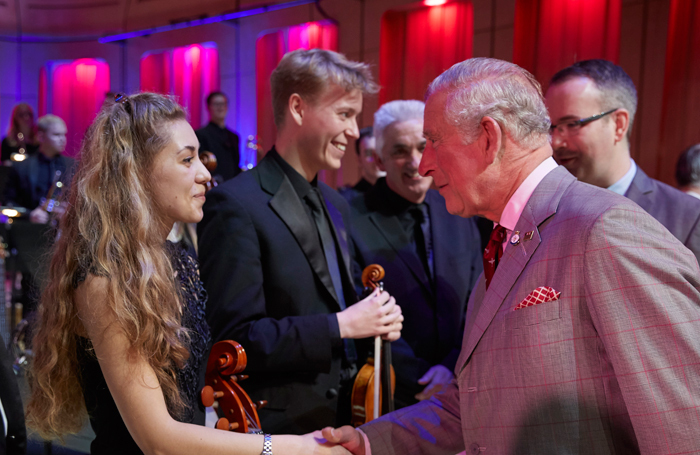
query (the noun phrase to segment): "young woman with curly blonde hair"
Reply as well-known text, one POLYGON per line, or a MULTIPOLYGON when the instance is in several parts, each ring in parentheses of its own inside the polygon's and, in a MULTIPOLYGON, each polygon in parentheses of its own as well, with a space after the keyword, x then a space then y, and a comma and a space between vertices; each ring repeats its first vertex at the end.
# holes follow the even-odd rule
MULTIPOLYGON (((204 318, 205 295, 195 262, 167 245, 166 238, 174 222, 197 222, 202 218, 205 184, 211 177, 198 158, 198 141, 181 107, 166 96, 144 93, 122 98, 101 112, 88 132, 82 147, 80 163, 72 184, 50 268, 48 286, 43 293, 34 343, 35 354, 31 379, 32 393, 27 412, 28 425, 48 439, 79 431, 88 413, 96 436, 91 447, 92 454, 261 454, 264 436, 238 434, 193 425, 198 404, 198 368, 206 360, 209 331, 204 318)), ((314 435, 298 436, 273 436, 274 453, 330 453, 343 450, 319 445, 314 435)))

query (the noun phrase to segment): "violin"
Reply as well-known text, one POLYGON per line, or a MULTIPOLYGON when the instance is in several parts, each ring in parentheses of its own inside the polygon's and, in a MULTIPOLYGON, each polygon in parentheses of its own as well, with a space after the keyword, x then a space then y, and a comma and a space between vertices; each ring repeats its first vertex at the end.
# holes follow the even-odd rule
MULTIPOLYGON (((216 156, 212 152, 208 151, 200 151, 199 155, 199 159, 209 172, 213 174, 217 167, 218 163, 216 156)), ((205 184, 206 188, 206 193, 212 189, 218 185, 218 184, 213 177, 210 181, 205 184)))
POLYGON ((218 408, 217 414, 221 416, 218 420, 215 427, 219 429, 244 433, 262 433, 259 417, 257 411, 268 403, 264 400, 253 402, 248 395, 241 387, 239 383, 249 376, 240 374, 245 368, 247 364, 247 356, 243 347, 237 342, 230 340, 225 340, 215 343, 208 359, 205 380, 205 386, 201 391, 201 401, 204 406, 218 408))
MULTIPOLYGON (((354 383, 351 395, 351 424, 356 427, 375 419, 382 415, 394 411, 395 373, 391 363, 391 342, 383 341, 380 336, 376 336, 374 342, 374 357, 369 357, 358 373, 354 383)), ((377 287, 383 291, 383 284, 380 280, 385 276, 384 268, 377 264, 373 264, 363 269, 362 278, 365 297, 371 294, 377 287)))

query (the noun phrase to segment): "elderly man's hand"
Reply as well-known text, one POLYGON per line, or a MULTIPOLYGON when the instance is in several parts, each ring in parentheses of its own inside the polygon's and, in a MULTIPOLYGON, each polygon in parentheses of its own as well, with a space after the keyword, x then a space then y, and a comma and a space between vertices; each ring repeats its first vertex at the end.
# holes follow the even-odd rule
POLYGON ((299 448, 298 453, 306 455, 348 455, 351 453, 341 445, 334 442, 327 441, 321 431, 313 431, 315 432, 300 436, 302 443, 302 447, 299 448))
POLYGON ((420 401, 427 399, 434 394, 439 392, 450 382, 451 382, 454 376, 452 372, 444 366, 439 364, 430 368, 422 378, 420 378, 418 382, 423 385, 427 384, 423 391, 415 395, 415 398, 420 401))
POLYGON ((330 427, 323 428, 322 433, 323 437, 330 443, 334 443, 340 445, 349 451, 354 455, 365 455, 365 441, 361 433, 351 426, 344 426, 337 429, 330 427))

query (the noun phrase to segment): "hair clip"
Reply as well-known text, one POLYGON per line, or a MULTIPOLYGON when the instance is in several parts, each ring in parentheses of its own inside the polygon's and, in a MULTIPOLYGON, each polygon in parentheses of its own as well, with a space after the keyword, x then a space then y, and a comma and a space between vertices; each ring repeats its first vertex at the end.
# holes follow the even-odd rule
POLYGON ((131 115, 131 106, 129 102, 129 98, 124 94, 120 93, 116 94, 115 95, 115 104, 117 103, 123 105, 125 110, 131 115))

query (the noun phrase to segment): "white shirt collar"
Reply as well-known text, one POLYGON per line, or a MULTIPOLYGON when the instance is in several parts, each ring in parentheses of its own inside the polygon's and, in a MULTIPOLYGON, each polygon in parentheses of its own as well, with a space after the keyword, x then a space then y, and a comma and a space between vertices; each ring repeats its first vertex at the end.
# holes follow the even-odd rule
POLYGON ((507 231, 509 239, 523 211, 525 206, 535 189, 547 174, 558 167, 554 159, 549 157, 533 170, 529 176, 524 180, 516 191, 511 197, 503 210, 499 224, 504 227, 507 231))
POLYGON ((628 190, 636 174, 637 170, 637 166, 634 160, 630 159, 631 164, 629 169, 624 176, 612 185, 607 188, 607 189, 616 193, 620 195, 624 196, 628 190))
POLYGON ((686 194, 690 195, 696 198, 700 199, 700 193, 699 193, 695 191, 689 190, 685 192, 687 193, 686 194))

